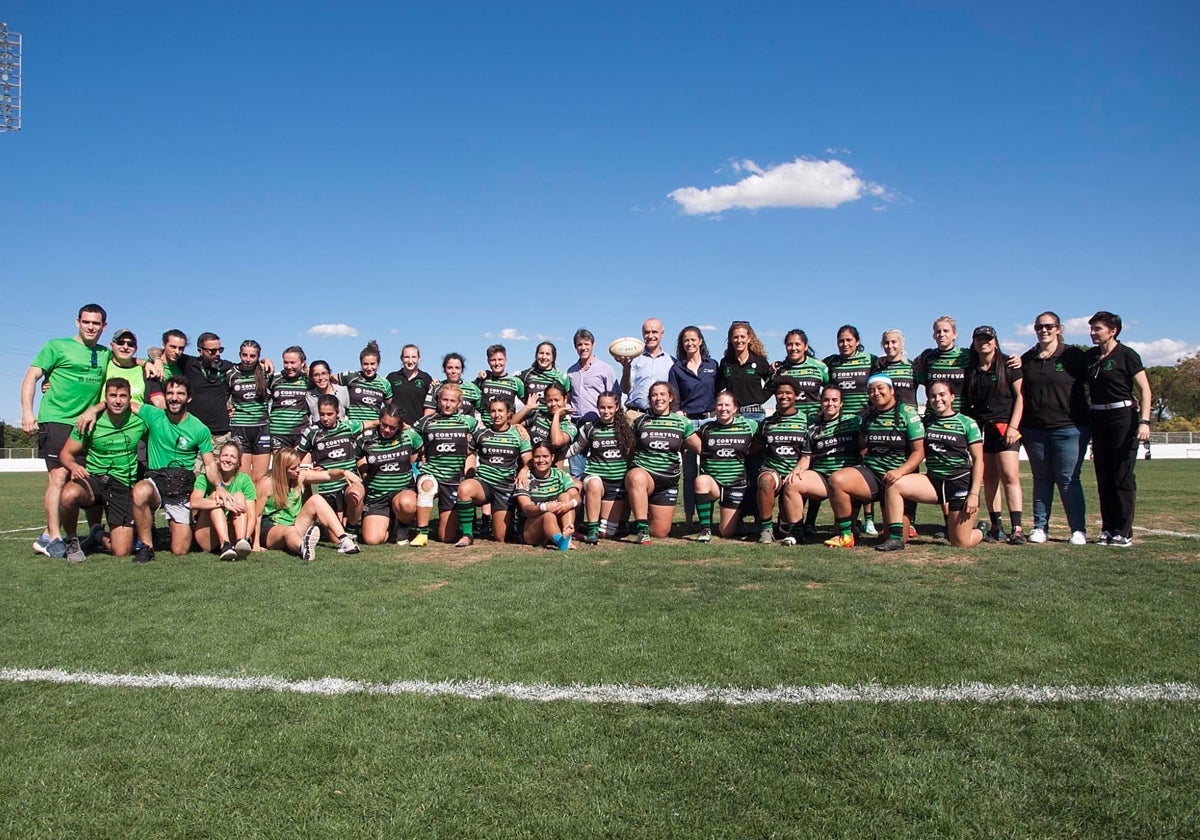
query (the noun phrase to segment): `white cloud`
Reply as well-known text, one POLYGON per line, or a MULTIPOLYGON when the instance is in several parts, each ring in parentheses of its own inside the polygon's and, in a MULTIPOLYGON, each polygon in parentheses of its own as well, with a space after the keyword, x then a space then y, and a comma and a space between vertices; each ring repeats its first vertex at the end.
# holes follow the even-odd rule
POLYGON ((516 328, 503 328, 499 333, 485 332, 482 337, 489 339, 495 339, 511 341, 521 341, 528 340, 528 336, 521 334, 516 328))
POLYGON ((306 332, 307 335, 320 337, 358 337, 359 331, 355 328, 345 324, 320 324, 310 327, 306 332))
POLYGON ((1149 366, 1163 365, 1168 366, 1174 366, 1179 359, 1200 352, 1200 345, 1188 343, 1180 340, 1166 338, 1162 338, 1149 342, 1140 342, 1134 341, 1124 342, 1141 356, 1144 365, 1149 366))
POLYGON ((708 324, 699 325, 700 329, 705 332, 717 332, 720 328, 715 325, 708 324))
POLYGON ((798 158, 791 162, 764 169, 751 160, 735 161, 731 166, 736 173, 748 173, 743 179, 733 184, 715 186, 708 188, 684 187, 667 194, 688 215, 715 214, 734 208, 754 209, 770 207, 800 207, 831 208, 868 196, 887 201, 895 198, 884 186, 862 180, 852 168, 837 160, 820 161, 798 158))

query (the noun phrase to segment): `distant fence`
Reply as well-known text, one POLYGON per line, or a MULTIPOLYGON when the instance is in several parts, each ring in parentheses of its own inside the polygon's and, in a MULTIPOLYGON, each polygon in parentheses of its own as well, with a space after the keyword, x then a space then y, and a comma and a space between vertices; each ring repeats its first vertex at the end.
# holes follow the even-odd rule
POLYGON ((0 449, 0 459, 29 459, 37 457, 36 448, 30 447, 24 448, 6 448, 0 449))
POLYGON ((1152 432, 1150 436, 1150 444, 1175 444, 1200 445, 1200 432, 1152 432))

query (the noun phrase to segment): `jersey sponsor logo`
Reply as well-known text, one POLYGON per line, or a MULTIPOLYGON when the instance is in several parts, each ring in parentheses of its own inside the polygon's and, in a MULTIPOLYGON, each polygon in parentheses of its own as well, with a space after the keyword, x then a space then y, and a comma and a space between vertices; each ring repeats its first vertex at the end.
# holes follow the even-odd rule
POLYGON ((456 451, 457 447, 456 443, 449 443, 446 442, 442 443, 438 443, 434 450, 439 453, 451 453, 456 451))
POLYGON ((783 457, 791 457, 796 455, 797 451, 795 447, 791 445, 778 445, 773 448, 776 455, 783 457))
POLYGON ((716 458, 734 458, 737 454, 737 450, 733 448, 724 448, 716 450, 713 454, 716 458))
POLYGON ((647 448, 655 450, 668 450, 672 449, 670 440, 652 439, 647 442, 647 448))

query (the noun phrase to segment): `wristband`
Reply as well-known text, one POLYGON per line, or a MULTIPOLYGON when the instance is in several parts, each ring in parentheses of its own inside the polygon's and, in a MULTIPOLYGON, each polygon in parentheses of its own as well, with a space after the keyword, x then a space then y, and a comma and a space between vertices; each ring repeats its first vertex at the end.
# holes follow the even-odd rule
POLYGON ((1149 426, 1151 425, 1151 421, 1147 419, 1139 419, 1139 425, 1144 425, 1149 426))
POLYGON ((547 505, 544 501, 543 503, 539 503, 538 507, 540 511, 545 512, 547 511, 547 505))

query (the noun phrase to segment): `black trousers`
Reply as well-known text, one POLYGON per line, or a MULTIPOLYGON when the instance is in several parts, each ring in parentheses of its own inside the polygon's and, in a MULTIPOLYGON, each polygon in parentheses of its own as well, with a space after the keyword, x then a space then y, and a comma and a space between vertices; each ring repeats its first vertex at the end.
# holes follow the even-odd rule
POLYGON ((1120 409, 1091 411, 1093 460, 1102 519, 1102 530, 1115 535, 1131 537, 1136 497, 1135 467, 1138 448, 1137 432, 1139 415, 1135 407, 1120 409))

